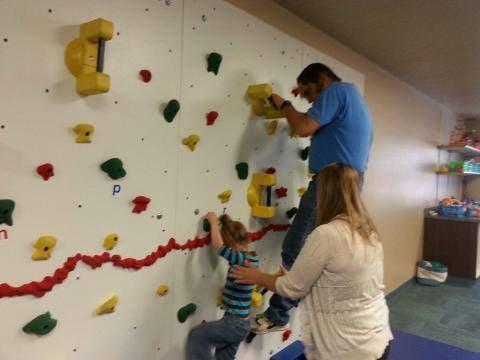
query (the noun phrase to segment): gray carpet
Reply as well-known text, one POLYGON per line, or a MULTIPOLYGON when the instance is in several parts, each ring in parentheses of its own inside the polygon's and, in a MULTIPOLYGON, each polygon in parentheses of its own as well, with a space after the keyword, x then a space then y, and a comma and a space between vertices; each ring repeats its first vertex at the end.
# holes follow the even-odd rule
POLYGON ((480 280, 476 282, 458 278, 449 277, 446 283, 437 288, 420 285, 413 280, 406 283, 386 297, 390 310, 390 319, 392 328, 398 330, 452 345, 475 352, 480 352, 480 280))

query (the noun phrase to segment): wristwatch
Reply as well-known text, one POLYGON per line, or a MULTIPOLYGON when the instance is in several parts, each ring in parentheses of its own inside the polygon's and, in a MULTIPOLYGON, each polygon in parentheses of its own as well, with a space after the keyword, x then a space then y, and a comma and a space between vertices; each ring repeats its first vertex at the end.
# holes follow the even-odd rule
POLYGON ((291 102, 287 100, 283 102, 280 107, 280 110, 282 110, 287 106, 292 106, 291 102))

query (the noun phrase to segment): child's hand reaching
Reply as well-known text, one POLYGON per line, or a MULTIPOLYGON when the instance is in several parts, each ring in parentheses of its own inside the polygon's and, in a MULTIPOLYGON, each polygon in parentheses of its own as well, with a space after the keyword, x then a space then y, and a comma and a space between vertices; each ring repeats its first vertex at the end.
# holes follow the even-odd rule
POLYGON ((216 212, 208 212, 206 216, 206 217, 210 224, 211 225, 217 224, 217 217, 215 213, 216 212))

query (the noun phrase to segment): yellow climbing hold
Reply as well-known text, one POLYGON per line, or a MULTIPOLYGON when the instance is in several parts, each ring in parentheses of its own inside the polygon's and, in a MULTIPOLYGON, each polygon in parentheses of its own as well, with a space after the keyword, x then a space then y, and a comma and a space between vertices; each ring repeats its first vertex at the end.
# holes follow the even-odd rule
POLYGON ((99 315, 107 313, 111 313, 115 311, 117 304, 119 299, 117 295, 112 295, 109 299, 96 309, 96 314, 99 315))
POLYGON ((299 187, 297 191, 299 196, 302 197, 307 190, 307 188, 305 187, 299 187))
POLYGON ((195 151, 196 146, 200 140, 200 136, 194 134, 189 136, 188 137, 183 139, 182 144, 187 146, 191 151, 195 151))
POLYGON ((247 90, 247 94, 250 100, 252 111, 255 115, 265 117, 263 118, 269 119, 284 118, 282 111, 275 109, 270 102, 269 99, 272 94, 272 89, 269 83, 264 84, 258 84, 249 86, 247 90))
POLYGON ((254 217, 267 218, 271 218, 275 216, 275 207, 271 206, 271 201, 270 196, 267 195, 266 200, 264 194, 264 188, 270 188, 276 184, 276 176, 272 174, 254 173, 252 176, 251 184, 249 186, 247 190, 247 200, 251 208, 251 215, 254 217))
POLYGON ((91 137, 95 129, 93 125, 87 124, 77 124, 73 129, 73 130, 76 134, 77 135, 76 140, 77 143, 91 143, 91 137))
POLYGON ((273 120, 266 123, 266 130, 268 135, 272 135, 275 134, 276 130, 277 130, 278 122, 277 120, 273 120))
POLYGON ((167 294, 169 290, 169 287, 166 285, 161 285, 159 286, 158 287, 156 292, 159 296, 163 296, 167 294))
POLYGON ((252 295, 252 299, 251 303, 253 307, 261 307, 263 304, 263 295, 259 292, 253 292, 252 295))
POLYGON ((34 246, 35 249, 33 254, 32 255, 32 260, 46 260, 50 258, 52 252, 54 247, 56 244, 56 238, 52 236, 41 236, 36 242, 34 246))
POLYGON ((229 201, 232 194, 232 190, 226 190, 224 191, 218 195, 218 197, 221 201, 222 205, 223 204, 229 201))
POLYGON ((103 244, 103 247, 107 250, 111 250, 117 245, 119 237, 118 234, 114 233, 111 233, 105 237, 103 244))

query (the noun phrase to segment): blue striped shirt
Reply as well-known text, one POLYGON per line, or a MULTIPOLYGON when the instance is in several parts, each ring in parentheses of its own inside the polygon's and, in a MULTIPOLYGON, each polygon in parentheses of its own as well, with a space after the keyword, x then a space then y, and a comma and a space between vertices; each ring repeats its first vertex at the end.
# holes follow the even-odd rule
POLYGON ((250 313, 251 300, 253 289, 253 285, 243 284, 235 284, 234 280, 231 276, 231 272, 235 265, 245 265, 245 260, 248 260, 252 266, 258 267, 259 263, 259 256, 254 252, 238 251, 223 245, 218 250, 218 254, 224 258, 229 262, 229 269, 223 294, 221 307, 228 313, 241 317, 248 317, 250 313))

